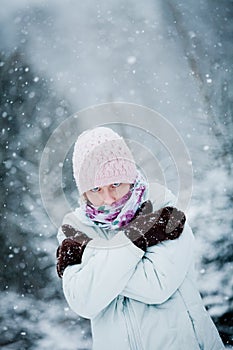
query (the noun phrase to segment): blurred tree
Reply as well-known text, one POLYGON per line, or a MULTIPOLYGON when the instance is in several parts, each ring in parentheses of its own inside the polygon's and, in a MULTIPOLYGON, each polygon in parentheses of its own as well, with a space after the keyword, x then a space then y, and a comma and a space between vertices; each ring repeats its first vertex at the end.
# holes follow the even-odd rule
POLYGON ((39 190, 38 169, 41 153, 49 135, 59 122, 66 117, 69 109, 66 101, 60 100, 46 79, 36 76, 26 61, 25 56, 18 50, 8 57, 4 54, 0 53, 0 106, 1 128, 1 168, 0 172, 1 224, 0 238, 1 240, 0 251, 2 263, 1 284, 1 290, 14 290, 20 293, 28 293, 38 297, 44 296, 43 290, 51 279, 50 267, 54 265, 54 261, 48 253, 50 244, 55 244, 49 238, 55 231, 44 212, 41 203, 39 190))
POLYGON ((205 104, 205 115, 200 123, 209 124, 209 133, 215 137, 217 147, 210 150, 211 167, 206 171, 205 178, 199 179, 198 185, 202 188, 201 198, 197 199, 198 212, 200 216, 195 218, 193 227, 202 242, 203 250, 201 266, 203 271, 206 271, 208 278, 217 280, 217 284, 210 283, 203 288, 203 294, 206 305, 212 312, 216 324, 225 343, 233 345, 233 296, 232 292, 233 278, 233 243, 232 232, 233 222, 231 213, 233 205, 233 188, 228 179, 232 179, 233 155, 233 106, 232 97, 233 93, 232 70, 232 60, 233 48, 232 44, 233 26, 232 18, 233 14, 233 2, 225 0, 220 2, 216 0, 206 1, 200 1, 194 4, 192 0, 177 2, 167 0, 164 6, 171 16, 190 69, 190 73, 196 78, 205 104), (216 185, 209 194, 205 188, 205 180, 216 185), (202 238, 203 232, 198 232, 201 227, 209 233, 202 238))
MULTIPOLYGON (((48 330, 44 328, 44 314, 48 307, 52 310, 57 309, 54 316, 52 311, 47 316, 48 325, 56 323, 57 329, 66 323, 66 329, 73 329, 73 333, 81 327, 79 341, 90 342, 91 336, 89 322, 72 314, 67 315, 65 309, 66 305, 62 291, 61 284, 56 274, 55 267, 55 254, 57 245, 56 236, 56 229, 50 221, 42 205, 39 187, 39 165, 42 152, 50 135, 54 130, 71 112, 68 103, 57 95, 50 81, 34 73, 24 54, 25 50, 19 48, 12 54, 8 56, 3 52, 0 53, 0 103, 1 137, 0 154, 1 166, 0 170, 1 226, 0 234, 1 278, 0 288, 1 296, 0 300, 2 312, 0 316, 1 334, 0 346, 15 346, 21 349, 37 348, 37 343, 45 341, 49 337, 55 342, 56 333, 50 335, 48 330)), ((66 176, 64 189, 68 194, 72 186, 72 177, 66 176)), ((65 163, 71 162, 68 155, 65 163)), ((65 171, 70 174, 70 168, 65 171)))

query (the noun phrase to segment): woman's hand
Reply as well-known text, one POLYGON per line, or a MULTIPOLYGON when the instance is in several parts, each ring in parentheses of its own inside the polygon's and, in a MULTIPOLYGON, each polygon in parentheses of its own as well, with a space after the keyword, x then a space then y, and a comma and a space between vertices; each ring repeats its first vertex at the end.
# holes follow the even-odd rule
POLYGON ((186 219, 185 214, 181 211, 173 207, 168 206, 161 209, 152 213, 144 214, 145 212, 149 212, 152 206, 150 202, 146 202, 135 218, 126 226, 125 231, 126 236, 137 246, 146 252, 147 247, 152 246, 167 240, 172 240, 178 238, 181 234, 183 230, 186 219))
POLYGON ((61 245, 58 247, 56 257, 57 255, 57 272, 59 277, 62 277, 66 267, 71 265, 80 264, 84 250, 87 244, 91 239, 86 235, 77 230, 75 230, 72 226, 68 225, 63 225, 62 228, 63 233, 69 238, 64 239, 61 245))

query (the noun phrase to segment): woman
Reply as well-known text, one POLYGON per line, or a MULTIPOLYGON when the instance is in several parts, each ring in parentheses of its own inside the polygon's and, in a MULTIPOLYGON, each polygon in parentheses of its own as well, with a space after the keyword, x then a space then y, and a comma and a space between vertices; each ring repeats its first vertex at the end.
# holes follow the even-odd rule
POLYGON ((183 213, 174 207, 175 199, 169 190, 156 183, 148 185, 136 167, 131 152, 122 138, 110 128, 101 127, 87 131, 80 135, 75 145, 73 157, 74 176, 80 193, 80 207, 66 216, 58 233, 59 247, 57 253, 57 272, 62 279, 64 294, 69 305, 77 314, 91 320, 94 350, 116 349, 123 350, 176 350, 191 349, 218 350, 225 348, 211 319, 204 307, 199 293, 196 289, 193 264, 193 249, 194 237, 183 213))

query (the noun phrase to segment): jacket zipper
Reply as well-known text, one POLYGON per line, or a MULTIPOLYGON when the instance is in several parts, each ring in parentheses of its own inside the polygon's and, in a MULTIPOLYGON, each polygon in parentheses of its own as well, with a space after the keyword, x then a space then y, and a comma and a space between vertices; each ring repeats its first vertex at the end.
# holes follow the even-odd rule
POLYGON ((137 328, 134 312, 132 306, 129 299, 125 297, 124 300, 124 313, 126 321, 127 328, 129 337, 130 349, 133 350, 143 350, 143 347, 141 339, 139 333, 138 326, 137 328))

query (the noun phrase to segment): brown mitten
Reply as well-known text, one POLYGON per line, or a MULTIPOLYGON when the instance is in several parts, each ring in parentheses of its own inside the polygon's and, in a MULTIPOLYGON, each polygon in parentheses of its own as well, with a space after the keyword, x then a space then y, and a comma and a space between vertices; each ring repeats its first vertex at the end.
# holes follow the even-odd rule
POLYGON ((62 277, 66 267, 71 265, 80 264, 84 250, 87 244, 91 239, 86 235, 77 230, 75 230, 72 226, 68 225, 63 225, 62 230, 68 238, 64 239, 62 243, 57 250, 57 272, 59 277, 62 277))
POLYGON ((142 204, 136 212, 134 218, 132 219, 134 219, 139 215, 145 215, 151 213, 152 213, 153 209, 153 206, 150 200, 148 200, 143 203, 142 204))
POLYGON ((137 246, 146 252, 147 247, 155 245, 159 243, 167 240, 171 240, 175 239, 179 237, 183 230, 186 219, 184 213, 172 207, 165 207, 155 212, 143 215, 139 215, 129 223, 125 229, 125 233, 128 238, 137 246))

